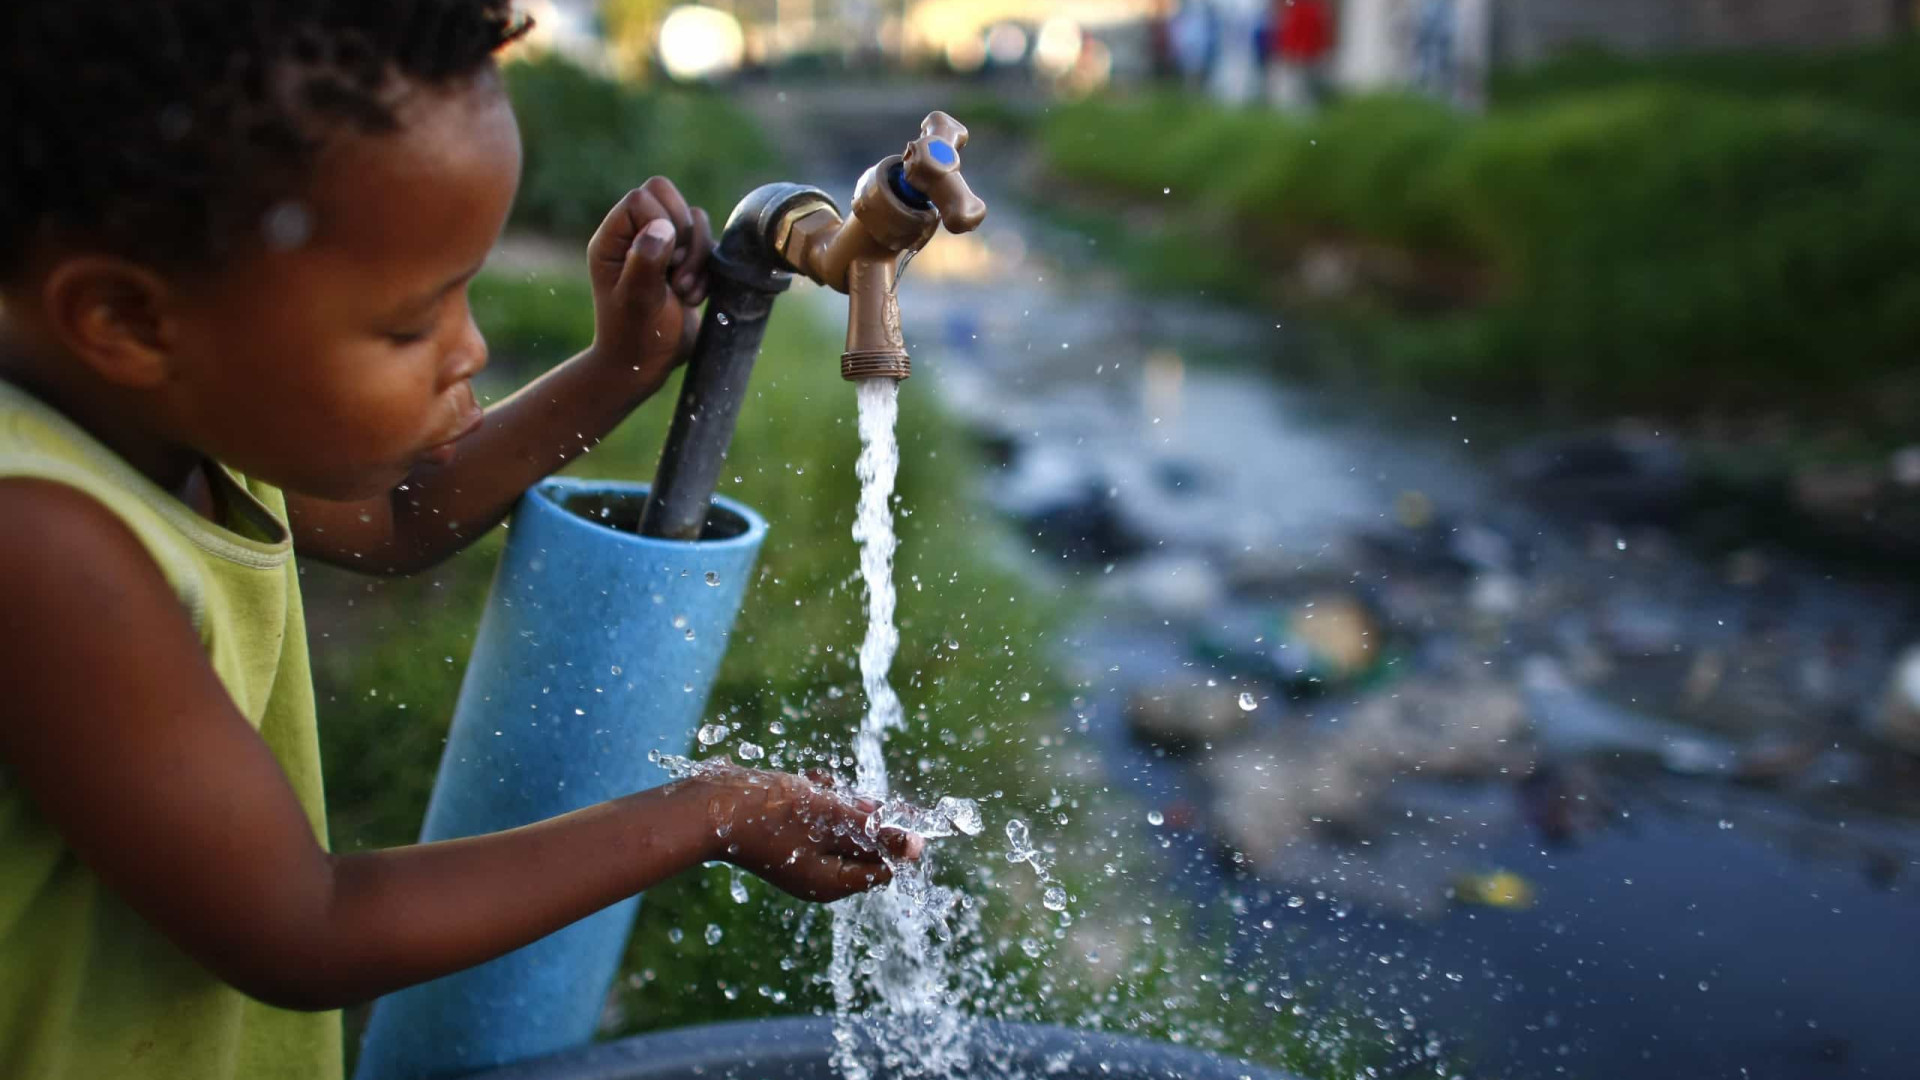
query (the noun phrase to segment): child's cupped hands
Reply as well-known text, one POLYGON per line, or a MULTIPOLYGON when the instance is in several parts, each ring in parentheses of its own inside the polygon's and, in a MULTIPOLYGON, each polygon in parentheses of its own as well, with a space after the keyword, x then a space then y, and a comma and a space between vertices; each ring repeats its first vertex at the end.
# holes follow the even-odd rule
POLYGON ((831 778, 817 771, 805 776, 744 768, 722 757, 703 763, 698 782, 705 786, 707 822, 713 830, 720 859, 747 870, 798 898, 827 902, 886 884, 894 876, 890 862, 918 860, 925 847, 922 837, 895 827, 874 828, 871 819, 881 806, 876 800, 854 797, 836 790, 831 778))
POLYGON ((650 383, 662 382, 673 367, 687 358, 697 329, 696 310, 707 294, 707 261, 711 245, 711 225, 704 209, 689 206, 670 180, 656 176, 629 192, 609 213, 588 244, 589 268, 595 303, 595 352, 601 359, 635 369, 650 383))

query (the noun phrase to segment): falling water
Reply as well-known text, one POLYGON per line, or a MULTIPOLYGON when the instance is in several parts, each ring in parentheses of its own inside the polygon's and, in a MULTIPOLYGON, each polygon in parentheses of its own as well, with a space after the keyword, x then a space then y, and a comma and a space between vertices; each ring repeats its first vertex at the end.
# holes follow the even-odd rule
MULTIPOLYGON (((890 1076, 950 1078, 969 1071, 964 1019, 957 1004, 981 987, 962 987, 962 965, 955 962, 957 943, 973 937, 979 917, 971 899, 958 890, 935 883, 933 848, 927 847, 918 863, 892 862, 893 879, 887 886, 834 903, 832 955, 827 976, 836 1004, 834 1065, 847 1080, 870 1080, 877 1061, 890 1076), (873 1037, 864 1041, 856 1031, 855 1016, 873 1037)), ((862 485, 853 536, 859 546, 869 621, 858 659, 868 706, 854 740, 854 792, 882 804, 866 825, 870 840, 884 827, 899 828, 929 839, 982 833, 984 824, 979 805, 969 798, 941 797, 932 808, 916 807, 891 793, 883 755, 886 733, 902 725, 903 708, 887 677, 900 640, 894 621, 896 597, 892 576, 896 542, 890 505, 900 458, 896 434, 898 382, 884 378, 862 381, 857 390, 861 452, 855 468, 862 485)), ((699 774, 704 763, 655 751, 650 757, 676 777, 699 774)), ((728 726, 710 723, 697 734, 701 747, 716 746, 733 734, 728 726)), ((1010 861, 1028 861, 1050 885, 1041 856, 1029 846, 1018 845, 1010 861)), ((759 748, 743 742, 736 751, 741 758, 758 758, 759 748)), ((984 977, 984 964, 967 968, 975 982, 984 977)), ((731 890, 737 902, 746 891, 737 880, 731 890)))
POLYGON ((862 792, 884 799, 890 791, 882 749, 886 733, 901 725, 902 706, 887 677, 899 642, 895 621, 896 593, 891 575, 896 547, 891 504, 900 460, 895 427, 898 413, 898 382, 887 377, 863 380, 857 389, 859 435, 862 447, 855 469, 862 486, 852 536, 860 548, 860 570, 867 592, 868 625, 858 658, 868 708, 855 739, 857 783, 862 792))
MULTIPOLYGON (((828 975, 836 1004, 835 1064, 847 1080, 867 1080, 872 1074, 871 1052, 896 1076, 949 1076, 963 1071, 968 1063, 952 958, 954 938, 965 935, 972 905, 960 892, 934 883, 931 847, 917 864, 896 864, 890 885, 840 902, 833 907, 833 952, 828 975), (851 1021, 865 998, 863 1020, 875 1031, 871 1049, 863 1053, 851 1021)), ((855 738, 856 789, 884 805, 872 826, 895 825, 930 837, 981 831, 979 808, 969 800, 944 798, 929 812, 892 798, 883 757, 884 737, 902 723, 902 705, 887 678, 898 644, 892 571, 896 542, 890 505, 900 458, 896 434, 898 382, 883 378, 863 381, 857 390, 861 452, 855 469, 862 485, 853 537, 859 545, 861 570, 867 593, 868 626, 858 659, 868 707, 855 738)))

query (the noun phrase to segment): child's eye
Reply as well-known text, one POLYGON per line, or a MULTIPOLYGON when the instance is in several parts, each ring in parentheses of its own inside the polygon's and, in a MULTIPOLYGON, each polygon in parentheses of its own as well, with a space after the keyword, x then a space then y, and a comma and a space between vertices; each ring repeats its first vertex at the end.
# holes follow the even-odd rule
POLYGON ((397 345, 405 346, 419 343, 427 339, 432 331, 423 329, 418 331, 390 332, 386 335, 390 341, 397 345))

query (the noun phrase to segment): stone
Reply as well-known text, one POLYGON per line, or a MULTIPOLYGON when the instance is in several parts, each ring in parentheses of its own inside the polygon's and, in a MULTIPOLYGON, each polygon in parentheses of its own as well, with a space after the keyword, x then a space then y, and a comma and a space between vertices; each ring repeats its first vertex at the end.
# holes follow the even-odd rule
POLYGON ((1510 453, 1505 460, 1506 473, 1541 501, 1581 515, 1620 521, 1665 520, 1690 509, 1693 479, 1687 455, 1674 439, 1625 426, 1613 430, 1578 433, 1538 439, 1510 453))
POLYGON ((1884 743, 1910 754, 1920 754, 1920 644, 1907 649, 1895 661, 1885 690, 1870 723, 1869 731, 1884 743))
POLYGON ((1186 753, 1208 744, 1218 745, 1243 733, 1249 726, 1253 714, 1241 708, 1238 701, 1239 686, 1224 684, 1216 687, 1164 686, 1136 692, 1127 702, 1126 715, 1130 731, 1138 740, 1178 753, 1186 753))
POLYGON ((1422 677, 1397 684, 1392 691, 1364 699, 1347 720, 1348 736, 1376 768, 1387 766, 1432 777, 1467 778, 1498 775, 1501 771, 1525 771, 1531 763, 1530 720, 1524 698, 1510 686, 1485 678, 1443 679, 1422 677))
POLYGON ((1226 591, 1222 576, 1209 559, 1187 554, 1156 554, 1141 557, 1101 577, 1100 591, 1105 598, 1139 608, 1154 617, 1188 619, 1203 616, 1217 609, 1225 599, 1226 591))

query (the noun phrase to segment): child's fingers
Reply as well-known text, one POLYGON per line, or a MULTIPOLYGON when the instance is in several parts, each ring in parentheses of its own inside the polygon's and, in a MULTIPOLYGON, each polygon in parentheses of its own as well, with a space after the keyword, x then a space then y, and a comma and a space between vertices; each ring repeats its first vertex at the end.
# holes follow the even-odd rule
POLYGON ((877 838, 882 848, 895 858, 909 861, 918 860, 924 851, 925 841, 923 837, 905 830, 896 828, 883 828, 879 833, 877 838))
POLYGON ((610 281, 618 276, 628 263, 632 246, 648 222, 668 216, 653 192, 642 187, 631 190, 609 212, 589 243, 589 261, 597 280, 610 281))
POLYGON ((692 210, 670 180, 662 176, 650 177, 641 188, 652 196, 665 216, 673 223, 676 236, 675 255, 671 265, 680 266, 693 252, 691 245, 695 231, 695 220, 692 210))
POLYGON ((664 218, 654 218, 642 227, 630 246, 617 285, 619 299, 629 308, 644 312, 654 311, 664 301, 667 289, 666 272, 673 249, 674 231, 672 223, 664 218))
POLYGON ((710 220, 704 209, 696 207, 691 210, 693 220, 692 237, 687 248, 687 255, 674 272, 673 287, 683 302, 689 306, 697 306, 704 301, 707 291, 706 267, 712 244, 710 220))
POLYGON ((850 895, 886 885, 892 880, 892 871, 883 862, 861 862, 828 855, 822 855, 802 860, 802 870, 812 898, 827 901, 836 900, 850 895))

